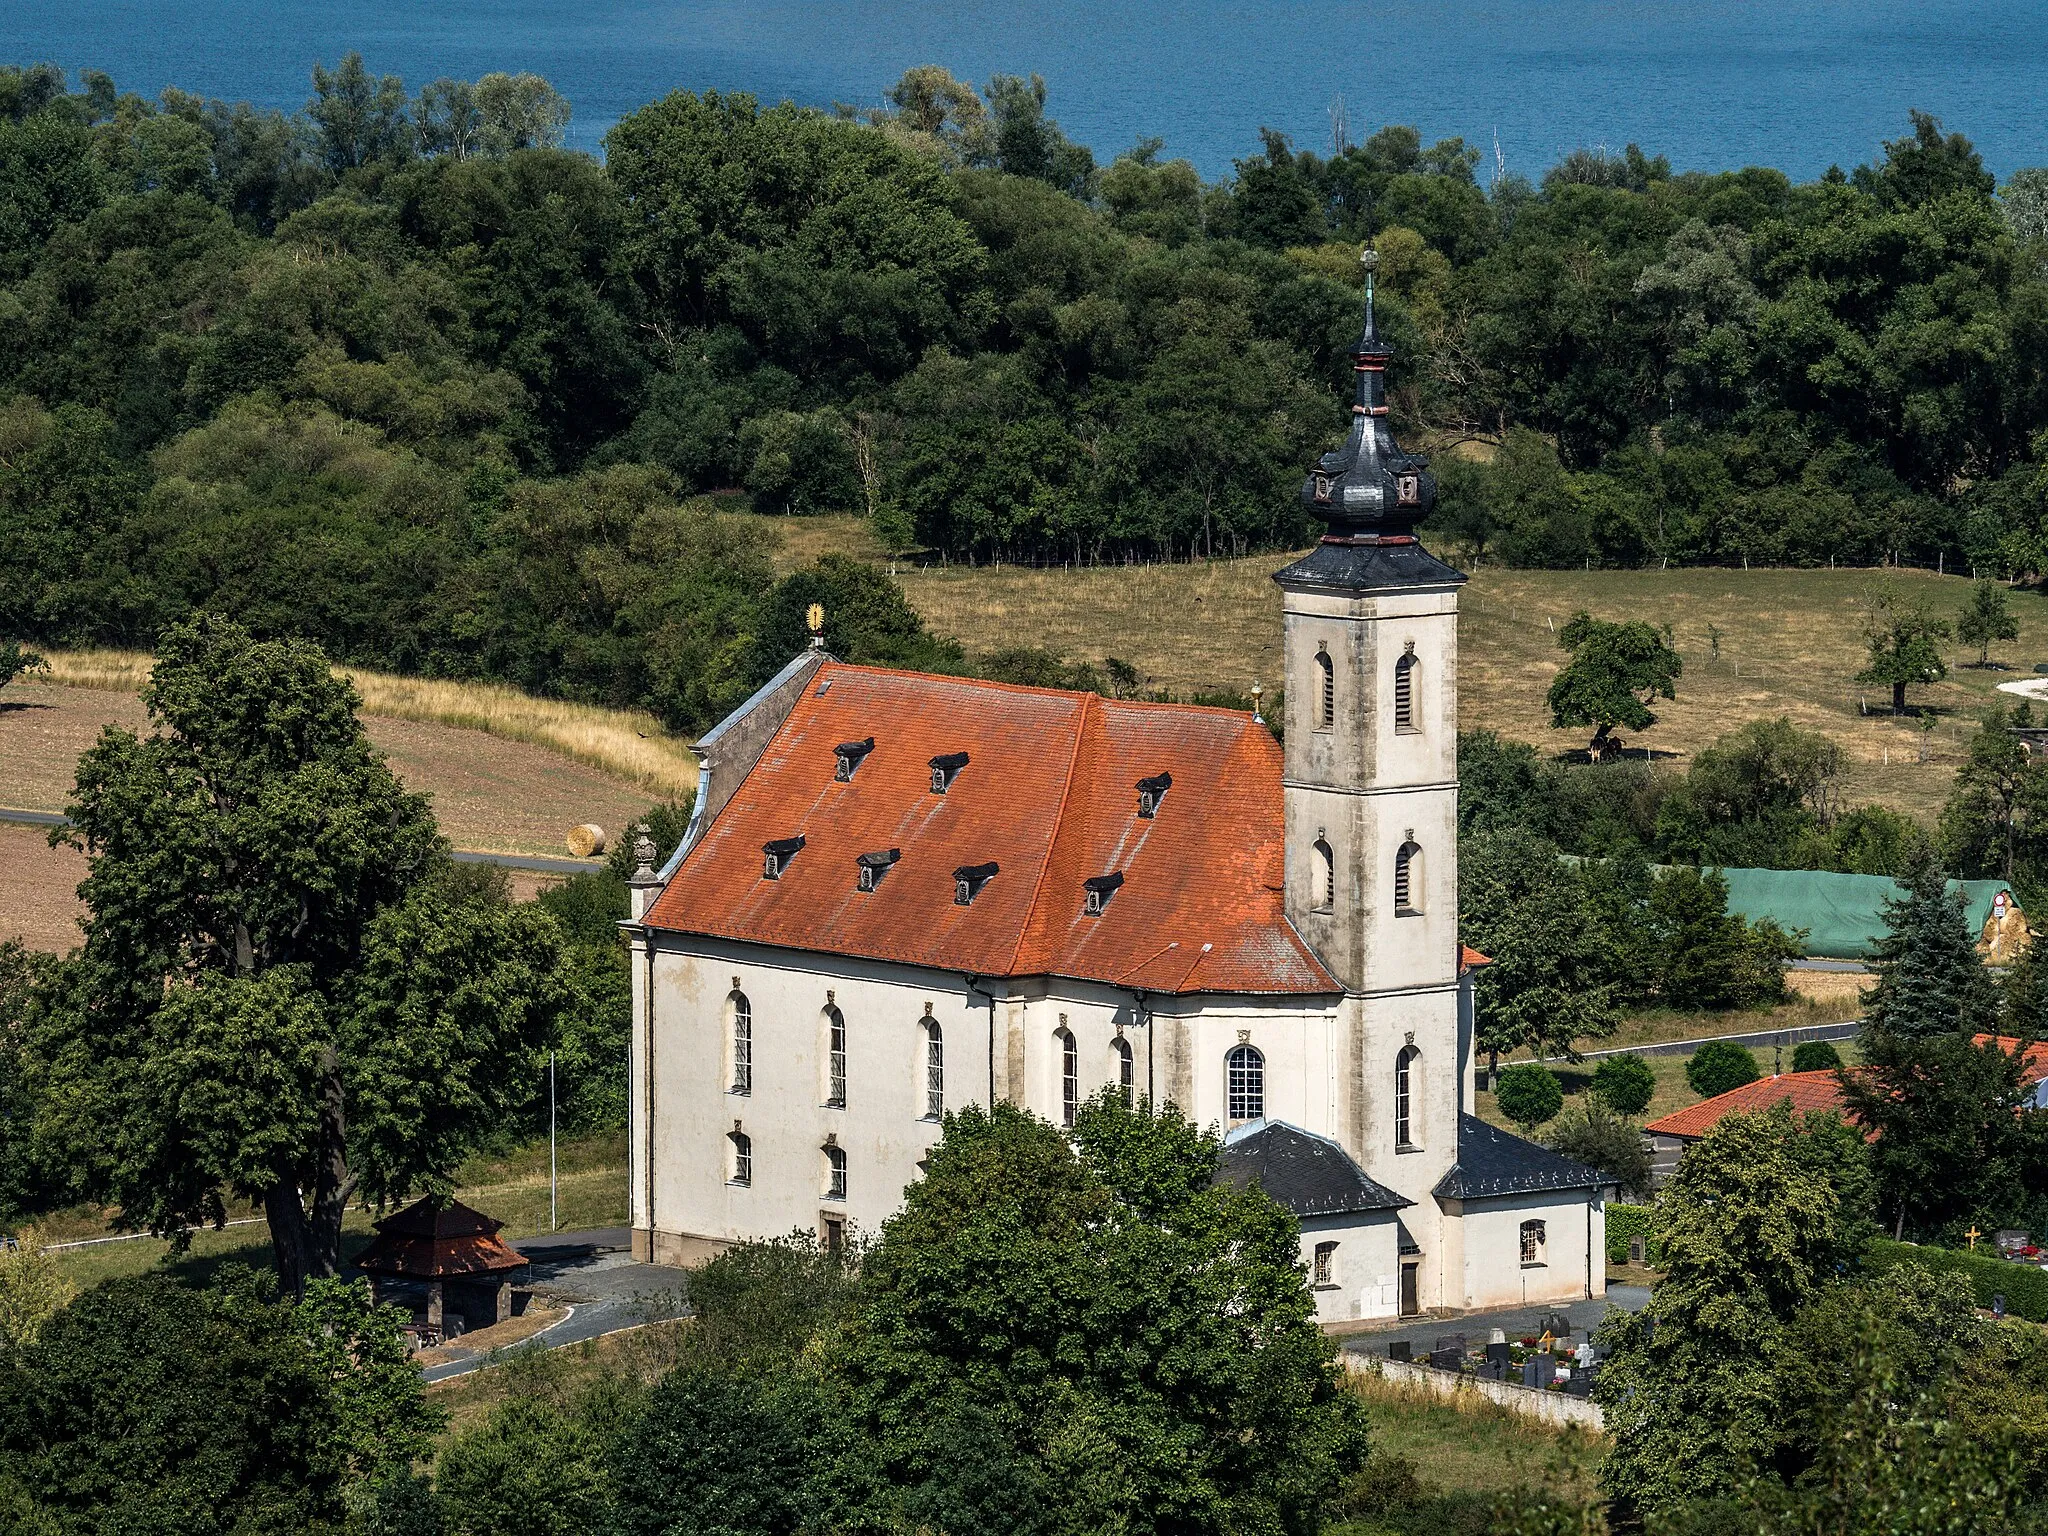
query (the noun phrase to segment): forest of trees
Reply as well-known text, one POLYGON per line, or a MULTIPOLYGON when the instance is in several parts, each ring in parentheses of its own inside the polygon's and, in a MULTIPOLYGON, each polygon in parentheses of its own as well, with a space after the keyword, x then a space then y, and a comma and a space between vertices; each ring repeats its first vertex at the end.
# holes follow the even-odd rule
MULTIPOLYGON (((1361 241, 1378 245, 1399 430, 1435 455, 1444 481, 1435 539, 1468 557, 1534 565, 1929 560, 2024 576, 2048 565, 2048 172, 2019 172, 2001 191, 1966 140, 1919 116, 1876 164, 1800 186, 1771 169, 1679 174, 1644 153, 1575 152, 1542 176, 1480 175, 1477 151, 1393 125, 1325 157, 1272 134, 1213 185, 1148 140, 1104 166, 1057 128, 1041 82, 1000 76, 981 92, 930 66, 907 73, 880 112, 835 114, 682 90, 623 119, 598 160, 560 147, 570 105, 532 75, 406 86, 348 57, 292 116, 168 91, 153 101, 47 67, 0 69, 0 633, 39 643, 146 645, 163 626, 204 607, 352 661, 652 707, 675 729, 707 724, 786 655, 790 593, 778 593, 760 524, 724 512, 858 512, 891 548, 957 558, 1179 558, 1287 546, 1307 535, 1292 493, 1303 464, 1341 430, 1361 241)), ((884 594, 872 659, 933 659, 884 594)), ((825 588, 876 589, 846 570, 811 574, 825 588)))

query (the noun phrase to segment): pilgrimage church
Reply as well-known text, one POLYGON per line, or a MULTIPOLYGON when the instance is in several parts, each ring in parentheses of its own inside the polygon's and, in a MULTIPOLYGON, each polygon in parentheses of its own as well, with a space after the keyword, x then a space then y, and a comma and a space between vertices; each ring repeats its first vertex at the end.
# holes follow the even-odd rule
POLYGON ((1105 1085, 1166 1102, 1225 1134, 1221 1178, 1258 1183, 1301 1219, 1303 1260, 1325 1322, 1573 1299, 1603 1294, 1605 1177, 1476 1118, 1469 952, 1457 935, 1457 573, 1417 541, 1436 494, 1425 460, 1396 445, 1386 416, 1385 364, 1368 290, 1366 326, 1352 353, 1358 388, 1348 440, 1312 468, 1300 495, 1328 531, 1310 554, 1276 573, 1284 622, 1284 749, 1258 715, 845 665, 814 644, 702 740, 695 815, 667 867, 634 877, 630 1159, 634 1255, 666 1263, 700 1263, 731 1241, 813 1229, 829 1245, 892 1214, 949 1111, 1005 1099, 1061 1124, 1105 1085))

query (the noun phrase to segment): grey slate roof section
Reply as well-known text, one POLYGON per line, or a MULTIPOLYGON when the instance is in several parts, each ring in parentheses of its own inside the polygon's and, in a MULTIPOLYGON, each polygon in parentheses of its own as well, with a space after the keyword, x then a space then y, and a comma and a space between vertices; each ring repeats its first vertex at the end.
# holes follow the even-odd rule
POLYGON ((806 649, 793 658, 778 673, 696 743, 694 749, 699 762, 699 779, 690 819, 675 850, 659 873, 659 880, 666 885, 744 779, 792 709, 810 677, 824 661, 835 659, 820 649, 806 649))
POLYGON ((1442 1199, 1469 1199, 1525 1193, 1601 1188, 1615 1183, 1609 1175, 1498 1129, 1470 1114, 1459 1115, 1458 1160, 1432 1192, 1442 1199))
POLYGON ((1256 1185, 1298 1217, 1323 1216, 1395 1210, 1414 1204, 1368 1177, 1338 1144, 1281 1121, 1269 1120, 1239 1129, 1226 1138, 1216 1181, 1241 1187, 1256 1185))
POLYGON ((1401 587, 1462 585, 1468 577, 1435 557, 1412 538, 1404 542, 1380 542, 1327 539, 1303 558, 1277 571, 1273 579, 1282 586, 1354 592, 1401 587))

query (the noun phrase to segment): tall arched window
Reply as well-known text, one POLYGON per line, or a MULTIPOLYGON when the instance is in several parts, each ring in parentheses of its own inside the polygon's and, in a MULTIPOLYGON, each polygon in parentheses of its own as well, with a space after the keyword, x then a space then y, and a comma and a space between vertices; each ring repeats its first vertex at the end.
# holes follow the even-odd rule
POLYGON ((1411 836, 1397 851, 1394 873, 1394 904, 1397 915, 1417 915, 1422 911, 1421 850, 1411 836))
POLYGON ((751 1137, 736 1129, 729 1134, 732 1163, 729 1183, 739 1186, 751 1186, 752 1158, 751 1137))
POLYGON ((843 1013, 835 1006, 828 1006, 825 1011, 826 1083, 826 1107, 845 1108, 847 1094, 847 1032, 843 1013))
POLYGON ((1074 1124, 1079 1098, 1078 1052, 1075 1036, 1062 1026, 1056 1033, 1060 1054, 1062 1124, 1068 1128, 1074 1124))
POLYGON ((848 1175, 846 1152, 836 1145, 828 1145, 822 1148, 826 1167, 826 1184, 824 1198, 844 1201, 847 1197, 848 1175))
POLYGON ((1411 1045, 1403 1048, 1397 1057, 1394 1086, 1394 1128, 1397 1151, 1411 1149, 1419 1145, 1414 1134, 1413 1107, 1413 1085, 1420 1053, 1417 1047, 1411 1045))
POLYGON ((1416 695, 1418 662, 1412 651, 1404 654, 1396 661, 1394 683, 1394 722, 1397 733, 1418 733, 1416 695))
POLYGON ((1319 836, 1313 844, 1314 858, 1311 874, 1314 885, 1314 905, 1318 910, 1334 910, 1335 878, 1334 852, 1328 842, 1319 836))
POLYGON ((1118 1084, 1123 1101, 1127 1107, 1133 1104, 1135 1082, 1134 1053, 1128 1040, 1118 1036, 1113 1042, 1113 1051, 1116 1063, 1118 1084))
POLYGON ((731 1023, 731 1063, 730 1092, 736 1095, 750 1095, 752 1086, 753 1042, 751 1003, 744 993, 734 992, 729 1000, 731 1023))
POLYGON ((1320 730, 1331 730, 1334 724, 1334 666, 1331 658, 1326 650, 1319 650, 1314 658, 1317 671, 1316 716, 1316 728, 1320 730))
POLYGON ((940 1120, 944 1113, 944 1053, 941 1027, 935 1019, 928 1017, 924 1020, 925 1046, 924 1057, 925 1119, 940 1120))
POLYGON ((1229 1051, 1226 1061, 1227 1111, 1229 1119, 1234 1122, 1262 1119, 1264 1115, 1263 1089, 1264 1064, 1262 1054, 1250 1044, 1240 1044, 1229 1051))

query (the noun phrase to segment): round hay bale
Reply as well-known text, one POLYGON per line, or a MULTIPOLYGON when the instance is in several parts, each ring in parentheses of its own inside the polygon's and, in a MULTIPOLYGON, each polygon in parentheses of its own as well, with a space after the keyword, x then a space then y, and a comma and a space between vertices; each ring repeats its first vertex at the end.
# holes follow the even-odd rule
POLYGON ((579 858, 589 858, 602 855, 606 849, 607 837, 603 828, 597 825, 585 823, 569 828, 565 841, 571 854, 579 858))

